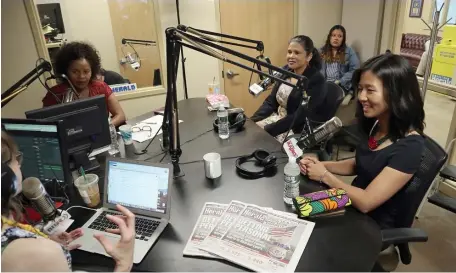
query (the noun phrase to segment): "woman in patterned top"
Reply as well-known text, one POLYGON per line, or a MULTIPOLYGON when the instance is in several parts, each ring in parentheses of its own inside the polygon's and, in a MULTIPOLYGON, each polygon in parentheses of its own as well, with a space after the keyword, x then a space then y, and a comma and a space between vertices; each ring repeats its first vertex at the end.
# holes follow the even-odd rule
MULTIPOLYGON (((20 201, 17 197, 22 190, 22 174, 20 168, 22 156, 13 140, 3 131, 1 137, 1 158, 2 162, 1 199, 2 232, 1 241, 1 262, 2 270, 6 272, 16 271, 61 272, 71 272, 71 256, 69 251, 81 246, 70 243, 83 235, 82 230, 77 229, 69 233, 64 232, 54 236, 49 237, 33 227, 34 226, 19 223, 23 218, 20 201)), ((118 206, 119 210, 125 214, 126 218, 114 217, 108 218, 119 226, 119 230, 112 231, 120 234, 121 238, 117 244, 113 246, 103 235, 96 235, 95 237, 116 262, 115 271, 122 272, 130 271, 132 267, 135 232, 134 215, 125 208, 118 206)))
POLYGON ((320 50, 322 61, 321 73, 324 75, 326 80, 336 83, 343 88, 346 94, 353 93, 352 86, 352 77, 355 70, 359 68, 359 60, 354 50, 350 47, 346 45, 346 31, 344 27, 340 25, 335 25, 330 30, 324 46, 320 50))
MULTIPOLYGON (((305 123, 305 117, 308 117, 310 121, 322 122, 328 120, 328 111, 325 110, 327 92, 324 79, 320 72, 321 62, 320 56, 311 39, 308 36, 300 35, 291 39, 289 43, 286 57, 287 61, 286 69, 297 74, 305 76, 308 79, 306 92, 310 99, 307 107, 302 107, 300 103, 303 94, 303 90, 297 89, 296 90, 284 84, 276 83, 273 88, 271 93, 260 107, 250 119, 281 142, 293 121, 295 116, 298 115, 289 134, 300 133, 305 123)), ((293 84, 297 83, 296 79, 281 77, 293 84)))

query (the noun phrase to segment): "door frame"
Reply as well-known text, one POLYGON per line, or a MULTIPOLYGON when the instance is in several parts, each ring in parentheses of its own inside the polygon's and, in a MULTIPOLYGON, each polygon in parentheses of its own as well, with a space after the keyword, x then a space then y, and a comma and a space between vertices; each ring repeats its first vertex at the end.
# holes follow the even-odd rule
MULTIPOLYGON (((159 49, 161 63, 162 85, 160 86, 151 86, 139 88, 133 92, 117 93, 116 97, 119 101, 142 97, 160 95, 166 93, 167 78, 167 74, 165 54, 165 42, 161 30, 162 30, 158 0, 147 0, 154 10, 154 18, 157 36, 157 41, 156 45, 159 49)), ((45 40, 41 30, 41 24, 38 11, 35 0, 23 0, 33 37, 36 49, 40 58, 50 61, 50 58, 48 50, 46 46, 45 40)), ((55 80, 51 80, 51 84, 55 84, 55 80)))
MULTIPOLYGON (((293 0, 293 8, 294 12, 293 17, 293 35, 297 35, 298 33, 298 4, 299 0, 293 0)), ((219 78, 220 90, 222 94, 225 94, 224 85, 225 87, 225 82, 223 67, 224 66, 224 62, 220 60, 218 60, 219 78)), ((214 0, 215 4, 215 9, 216 19, 215 17, 217 29, 216 27, 216 32, 221 32, 221 23, 220 4, 220 0, 214 0)))

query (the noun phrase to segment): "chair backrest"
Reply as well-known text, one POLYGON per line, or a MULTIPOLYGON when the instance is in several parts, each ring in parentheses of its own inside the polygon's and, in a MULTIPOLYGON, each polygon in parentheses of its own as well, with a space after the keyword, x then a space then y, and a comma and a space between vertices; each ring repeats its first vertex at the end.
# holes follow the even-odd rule
POLYGON ((413 223, 416 213, 424 197, 432 183, 446 161, 448 156, 444 149, 430 137, 425 136, 424 147, 420 167, 411 179, 410 183, 407 184, 406 187, 401 190, 405 191, 404 195, 406 198, 402 201, 407 203, 407 205, 403 207, 405 211, 401 211, 399 216, 400 218, 398 227, 410 227, 413 223))
POLYGON ((338 85, 332 82, 327 81, 326 84, 327 90, 327 94, 325 102, 325 105, 327 109, 327 115, 328 119, 329 119, 335 116, 338 109, 344 98, 344 90, 338 85))

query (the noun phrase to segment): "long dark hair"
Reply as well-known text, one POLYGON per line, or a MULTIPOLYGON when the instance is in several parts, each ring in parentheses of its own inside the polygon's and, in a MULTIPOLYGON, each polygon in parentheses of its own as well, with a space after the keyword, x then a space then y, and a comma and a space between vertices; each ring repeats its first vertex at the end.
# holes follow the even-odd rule
POLYGON ((346 32, 345 28, 341 25, 334 25, 330 30, 327 36, 327 38, 325 44, 322 48, 321 53, 322 58, 327 62, 335 62, 345 63, 345 59, 346 39, 346 32), (343 39, 341 45, 338 49, 336 55, 337 56, 333 56, 332 51, 332 47, 330 41, 332 34, 333 30, 340 30, 343 34, 343 39))
MULTIPOLYGON (((423 107, 424 104, 417 78, 412 68, 407 60, 399 55, 387 53, 372 58, 365 62, 359 69, 355 71, 352 79, 353 85, 357 88, 363 73, 367 71, 371 72, 382 81, 383 87, 384 97, 388 107, 389 115, 389 125, 388 132, 393 141, 404 137, 411 130, 416 130, 418 133, 423 134, 425 113, 423 107)), ((373 118, 366 118, 362 113, 357 117, 364 133, 368 134, 377 119, 373 118)), ((358 107, 361 108, 361 105, 358 101, 358 107)))
POLYGON ((299 43, 304 49, 307 54, 313 53, 312 54, 312 58, 309 63, 309 66, 313 67, 317 69, 321 69, 322 63, 320 55, 318 51, 314 46, 312 39, 307 36, 303 35, 299 35, 294 37, 289 41, 289 44, 293 42, 299 43))

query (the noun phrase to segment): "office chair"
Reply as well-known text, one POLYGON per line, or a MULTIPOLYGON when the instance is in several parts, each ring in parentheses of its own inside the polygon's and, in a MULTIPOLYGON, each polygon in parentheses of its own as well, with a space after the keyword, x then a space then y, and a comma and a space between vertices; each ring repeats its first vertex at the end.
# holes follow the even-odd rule
MULTIPOLYGON (((339 132, 335 134, 333 138, 327 143, 326 152, 327 150, 328 155, 332 155, 333 147, 335 144, 337 148, 336 157, 336 161, 339 157, 340 145, 349 146, 351 151, 354 151, 356 146, 361 140, 360 134, 358 130, 358 126, 355 124, 351 124, 349 125, 344 125, 339 132)), ((342 97, 337 99, 337 104, 334 109, 332 108, 330 112, 331 117, 335 116, 341 106, 344 99, 344 90, 338 85, 332 82, 327 82, 328 94, 342 94, 342 97)))
MULTIPOLYGON (((327 81, 326 84, 327 91, 327 95, 325 100, 325 104, 327 111, 326 121, 335 116, 338 109, 344 98, 344 90, 338 85, 332 82, 327 81)), ((332 152, 332 145, 329 140, 324 146, 324 151, 320 158, 327 159, 329 159, 332 152)))
MULTIPOLYGON (((415 228, 411 228, 418 208, 423 198, 448 157, 444 149, 432 139, 425 135, 424 148, 420 167, 405 187, 400 191, 405 191, 407 199, 403 201, 408 204, 402 212, 401 210, 399 219, 401 219, 396 228, 388 229, 381 231, 382 236, 383 250, 392 245, 398 248, 400 259, 403 264, 410 264, 412 257, 409 248, 408 243, 415 242, 426 242, 428 238, 427 234, 422 230, 415 228)), ((372 271, 385 271, 381 264, 377 262, 372 271)))
MULTIPOLYGON (((451 212, 456 213, 456 198, 450 197, 443 194, 439 192, 439 186, 441 182, 446 179, 451 181, 456 182, 456 166, 448 164, 439 172, 439 178, 436 182, 436 184, 431 191, 431 195, 427 198, 430 203, 442 208, 451 212)), ((452 147, 456 140, 456 138, 451 140, 446 149, 446 154, 450 154, 452 147)))
POLYGON ((328 120, 336 115, 336 113, 341 103, 344 98, 344 90, 338 85, 333 82, 326 81, 327 94, 326 98, 325 103, 326 108, 327 106, 328 120))

